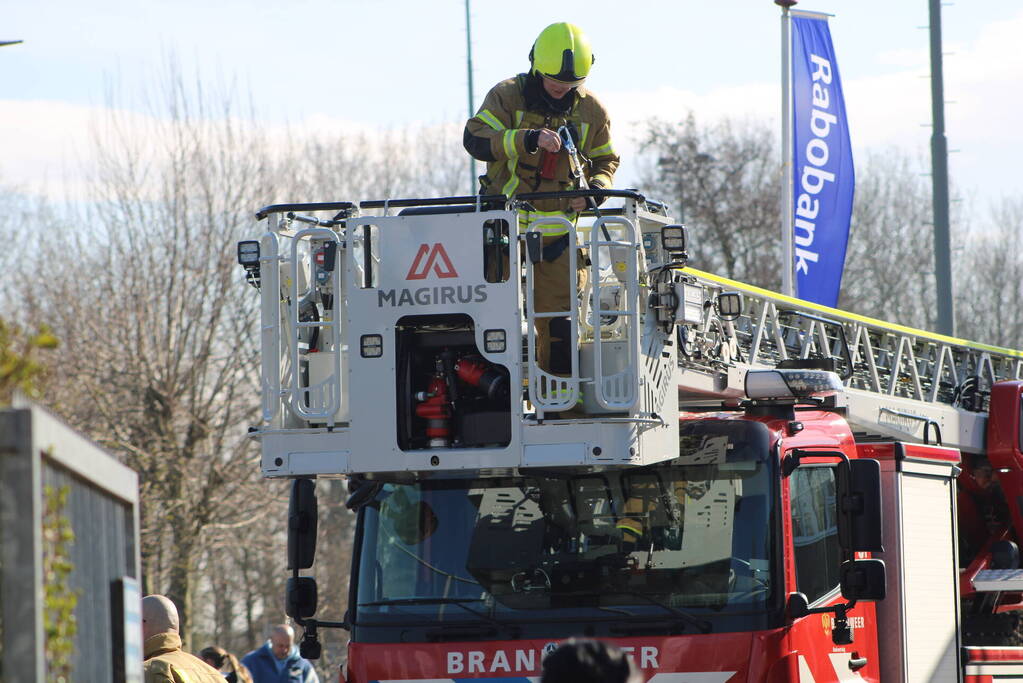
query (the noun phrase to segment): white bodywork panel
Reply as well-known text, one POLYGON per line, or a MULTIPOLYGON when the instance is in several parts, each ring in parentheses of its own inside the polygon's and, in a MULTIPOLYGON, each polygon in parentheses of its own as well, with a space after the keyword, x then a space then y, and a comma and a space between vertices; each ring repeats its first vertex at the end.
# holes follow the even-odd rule
MULTIPOLYGON (((678 361, 672 336, 653 324, 651 315, 632 327, 631 340, 616 329, 603 330, 603 378, 625 371, 635 379, 634 406, 615 414, 594 405, 592 325, 586 328, 590 338, 581 340, 579 382, 589 418, 537 420, 518 396, 529 367, 522 357, 522 331, 531 327, 517 265, 503 282, 489 282, 484 271, 484 236, 492 221, 504 221, 508 227, 508 264, 519 264, 523 249, 516 211, 476 212, 352 217, 336 234, 322 227, 292 234, 273 221, 264 241, 263 295, 264 357, 264 422, 252 434, 262 441, 262 473, 269 477, 324 476, 358 473, 423 473, 470 470, 501 473, 520 467, 644 465, 675 457, 678 451, 678 405, 674 379, 678 361), (506 369, 511 390, 510 439, 506 446, 403 449, 399 447, 398 407, 409 398, 398 395, 399 363, 396 330, 409 315, 425 321, 454 314, 471 320, 476 347, 483 360, 506 369), (307 253, 295 249, 296 234, 338 243, 336 271, 318 282, 336 292, 340 325, 326 330, 328 322, 298 323, 295 306, 314 279, 307 253), (312 408, 314 396, 302 388, 304 381, 344 395, 332 421, 303 417, 307 402, 312 408), (294 346, 302 325, 322 327, 316 354, 294 346), (486 352, 484 335, 487 330, 504 330, 508 342, 502 352, 486 352), (359 353, 365 336, 381 339, 382 356, 368 358, 359 353), (301 367, 308 367, 309 380, 295 379, 301 367), (619 358, 639 357, 636 365, 619 358)), ((628 265, 630 304, 615 304, 639 312, 644 306, 636 266, 628 265)), ((631 236, 631 247, 614 247, 642 262, 642 246, 628 218, 617 218, 631 236)), ((647 230, 659 229, 659 222, 641 222, 647 230)), ((610 288, 618 282, 609 268, 610 288)))
POLYGON ((896 445, 896 460, 881 460, 882 496, 884 503, 884 559, 889 568, 887 598, 877 603, 879 645, 883 681, 905 681, 952 682, 961 680, 958 571, 956 555, 956 495, 953 462, 903 457, 903 445, 896 445))

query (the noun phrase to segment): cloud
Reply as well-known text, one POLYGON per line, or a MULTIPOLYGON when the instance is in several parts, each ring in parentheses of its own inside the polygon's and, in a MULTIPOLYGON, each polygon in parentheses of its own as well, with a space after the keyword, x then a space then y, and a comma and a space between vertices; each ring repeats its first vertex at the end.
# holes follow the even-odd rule
MULTIPOLYGON (((961 189, 986 197, 1023 192, 1017 160, 1023 150, 1023 131, 1016 122, 1023 107, 1023 52, 1017 48, 1023 32, 1022 12, 1009 19, 988 24, 972 42, 946 46, 945 77, 947 135, 951 150, 950 173, 961 189)), ((139 137, 154 129, 154 116, 61 102, 8 100, 0 102, 0 181, 16 184, 32 192, 63 198, 88 196, 84 178, 95 168, 93 131, 114 112, 123 120, 128 137, 139 137)), ((868 149, 899 148, 916 155, 928 153, 931 121, 929 62, 926 48, 888 50, 876 58, 883 72, 844 80, 845 95, 854 148, 860 153, 868 149)), ((679 120, 692 110, 699 120, 709 122, 724 117, 759 120, 776 129, 779 125, 780 95, 777 81, 722 85, 703 92, 665 86, 650 90, 601 90, 598 94, 611 113, 616 145, 623 159, 617 185, 636 184, 636 142, 644 121, 652 116, 679 120)), ((292 124, 264 124, 268 144, 286 144, 290 136, 376 135, 389 133, 375 122, 347 119, 311 108, 292 124)))
MULTIPOLYGON (((1023 131, 1017 123, 1023 107, 1023 53, 1018 46, 1023 30, 1023 11, 1010 19, 989 24, 974 42, 946 46, 944 69, 946 135, 951 154, 949 164, 951 178, 962 193, 990 200, 1000 195, 1023 194, 1023 174, 1018 173, 1019 158, 1023 152, 1023 131)), ((898 148, 911 155, 929 154, 932 116, 929 52, 926 48, 915 50, 904 49, 882 53, 879 62, 889 67, 885 73, 844 80, 843 87, 853 146, 858 155, 869 149, 898 148)), ((681 118, 690 108, 701 121, 722 117, 759 119, 776 128, 780 125, 780 92, 778 82, 719 87, 704 93, 668 88, 645 92, 612 92, 601 95, 615 116, 616 133, 624 160, 620 177, 629 179, 635 172, 628 158, 635 153, 634 139, 640 127, 637 123, 655 115, 666 119, 681 118)))
POLYGON ((84 190, 79 181, 73 180, 81 161, 88 153, 89 130, 97 112, 96 108, 52 101, 9 101, 0 102, 0 130, 4 131, 0 139, 0 147, 4 151, 0 158, 0 181, 12 184, 25 192, 67 198, 69 194, 80 195, 84 190))
MULTIPOLYGON (((14 101, 0 101, 0 130, 4 131, 0 140, 0 182, 26 194, 44 196, 54 200, 75 202, 93 200, 91 180, 99 170, 100 162, 97 152, 100 146, 115 143, 130 149, 131 156, 143 165, 165 158, 174 133, 175 124, 166 117, 117 108, 78 105, 56 101, 14 101)), ((310 138, 333 139, 339 136, 385 138, 391 132, 374 124, 350 120, 322 113, 313 113, 297 122, 270 124, 235 118, 236 130, 252 136, 251 144, 267 145, 271 151, 282 152, 295 141, 310 138)))

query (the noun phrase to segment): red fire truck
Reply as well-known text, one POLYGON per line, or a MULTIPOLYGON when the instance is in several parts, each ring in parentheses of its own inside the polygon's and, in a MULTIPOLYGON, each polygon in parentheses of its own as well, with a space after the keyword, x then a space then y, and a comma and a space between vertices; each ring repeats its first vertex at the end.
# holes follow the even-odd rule
POLYGON ((628 651, 650 682, 763 681, 1023 681, 1023 649, 1013 647, 1023 584, 1018 545, 1023 487, 1023 353, 912 330, 786 297, 687 268, 685 227, 671 224, 664 207, 633 191, 592 191, 621 204, 573 223, 542 217, 519 235, 518 218, 533 196, 272 205, 258 212, 268 228, 260 240, 240 243, 238 258, 261 293, 263 420, 252 432, 261 442, 263 475, 295 479, 290 512, 287 612, 304 626, 303 654, 317 655, 319 629, 338 625, 352 632, 343 680, 353 683, 384 681, 538 680, 543 656, 569 636, 608 639, 628 651), (319 618, 314 579, 300 574, 314 564, 315 478, 346 475, 358 520, 347 614, 319 618), (570 253, 589 269, 589 283, 564 312, 534 313, 531 294, 542 234, 567 231, 570 253), (542 316, 567 318, 578 349, 569 374, 551 375, 537 365, 535 325, 542 316))

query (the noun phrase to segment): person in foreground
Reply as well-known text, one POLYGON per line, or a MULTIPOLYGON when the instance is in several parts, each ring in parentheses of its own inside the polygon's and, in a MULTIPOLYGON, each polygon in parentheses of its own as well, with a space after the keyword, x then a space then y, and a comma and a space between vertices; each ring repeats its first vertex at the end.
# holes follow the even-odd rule
POLYGON ((624 652, 615 646, 598 640, 573 638, 565 642, 543 660, 541 683, 642 683, 643 677, 634 663, 624 652))
POLYGON ((215 669, 196 657, 182 650, 179 632, 179 617, 175 605, 167 597, 160 595, 149 595, 142 599, 142 621, 145 683, 224 683, 224 677, 215 669))
POLYGON ((294 644, 294 630, 288 624, 279 624, 272 627, 269 632, 269 638, 263 646, 246 654, 242 659, 242 663, 250 671, 254 683, 319 683, 318 675, 310 662, 299 655, 298 649, 294 644))

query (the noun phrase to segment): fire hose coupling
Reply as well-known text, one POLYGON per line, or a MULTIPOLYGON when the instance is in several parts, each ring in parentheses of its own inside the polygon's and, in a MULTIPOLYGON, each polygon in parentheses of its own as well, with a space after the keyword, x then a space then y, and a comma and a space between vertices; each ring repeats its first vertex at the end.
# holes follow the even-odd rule
POLYGON ((508 385, 504 376, 496 367, 481 358, 473 357, 459 359, 455 365, 455 371, 458 378, 467 384, 477 388, 491 400, 502 399, 508 395, 508 385))
POLYGON ((452 415, 452 409, 448 398, 447 383, 444 377, 439 374, 432 378, 425 392, 417 392, 416 399, 419 403, 415 406, 415 415, 427 421, 426 433, 431 448, 442 448, 449 445, 451 434, 450 419, 452 415))

